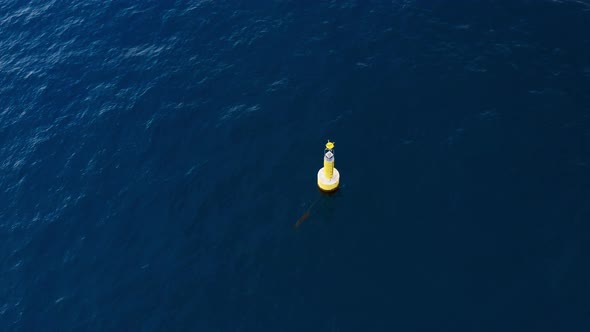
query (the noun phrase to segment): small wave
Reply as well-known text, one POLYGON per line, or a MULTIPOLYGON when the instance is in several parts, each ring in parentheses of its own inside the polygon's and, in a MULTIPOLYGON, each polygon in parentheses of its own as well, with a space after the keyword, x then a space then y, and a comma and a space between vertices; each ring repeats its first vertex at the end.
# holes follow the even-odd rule
POLYGON ((237 119, 249 114, 260 110, 261 109, 260 105, 248 106, 244 104, 235 105, 230 107, 225 110, 220 118, 220 122, 228 121, 237 119))
POLYGON ((276 81, 275 81, 269 85, 266 91, 269 92, 273 92, 285 89, 288 85, 289 83, 289 79, 287 78, 282 78, 276 81))

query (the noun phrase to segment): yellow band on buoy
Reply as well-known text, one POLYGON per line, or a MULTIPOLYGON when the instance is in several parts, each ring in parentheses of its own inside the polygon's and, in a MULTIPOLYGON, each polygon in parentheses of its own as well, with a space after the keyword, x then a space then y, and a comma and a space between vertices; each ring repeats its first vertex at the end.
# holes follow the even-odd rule
POLYGON ((321 190, 326 192, 330 192, 334 191, 338 188, 339 184, 339 178, 340 178, 338 170, 335 167, 333 170, 333 176, 330 178, 326 178, 324 174, 324 168, 323 168, 318 171, 318 185, 321 190))

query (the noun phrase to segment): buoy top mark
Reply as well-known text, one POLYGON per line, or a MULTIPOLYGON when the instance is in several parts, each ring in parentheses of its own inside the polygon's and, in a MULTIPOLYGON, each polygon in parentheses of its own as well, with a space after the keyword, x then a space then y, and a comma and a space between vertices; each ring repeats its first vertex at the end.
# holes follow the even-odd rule
POLYGON ((329 139, 327 144, 326 142, 326 149, 330 150, 334 149, 334 142, 331 142, 329 139))

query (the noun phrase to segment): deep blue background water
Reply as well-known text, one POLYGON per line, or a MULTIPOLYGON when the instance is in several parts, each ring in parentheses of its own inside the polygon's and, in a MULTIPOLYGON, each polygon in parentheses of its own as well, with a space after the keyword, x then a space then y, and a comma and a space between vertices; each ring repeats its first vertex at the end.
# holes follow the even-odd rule
POLYGON ((0 6, 0 330, 5 331, 497 331, 590 331, 590 244, 590 5, 584 1, 394 1, 137 1, 3 1, 0 6), (323 145, 328 138, 336 141, 336 164, 342 175, 342 188, 335 196, 324 197, 316 190, 316 172, 322 165, 323 145), (293 223, 317 200, 309 219, 295 232, 293 223))

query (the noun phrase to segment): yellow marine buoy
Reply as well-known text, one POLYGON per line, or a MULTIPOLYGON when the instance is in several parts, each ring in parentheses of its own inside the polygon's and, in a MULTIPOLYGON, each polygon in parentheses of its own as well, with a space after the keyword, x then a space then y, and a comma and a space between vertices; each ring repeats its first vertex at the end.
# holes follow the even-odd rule
POLYGON ((334 142, 330 142, 329 140, 325 147, 324 154, 324 166, 319 170, 317 175, 318 183, 319 188, 323 191, 327 192, 331 192, 336 191, 339 185, 339 181, 340 177, 338 170, 334 166, 334 142))

